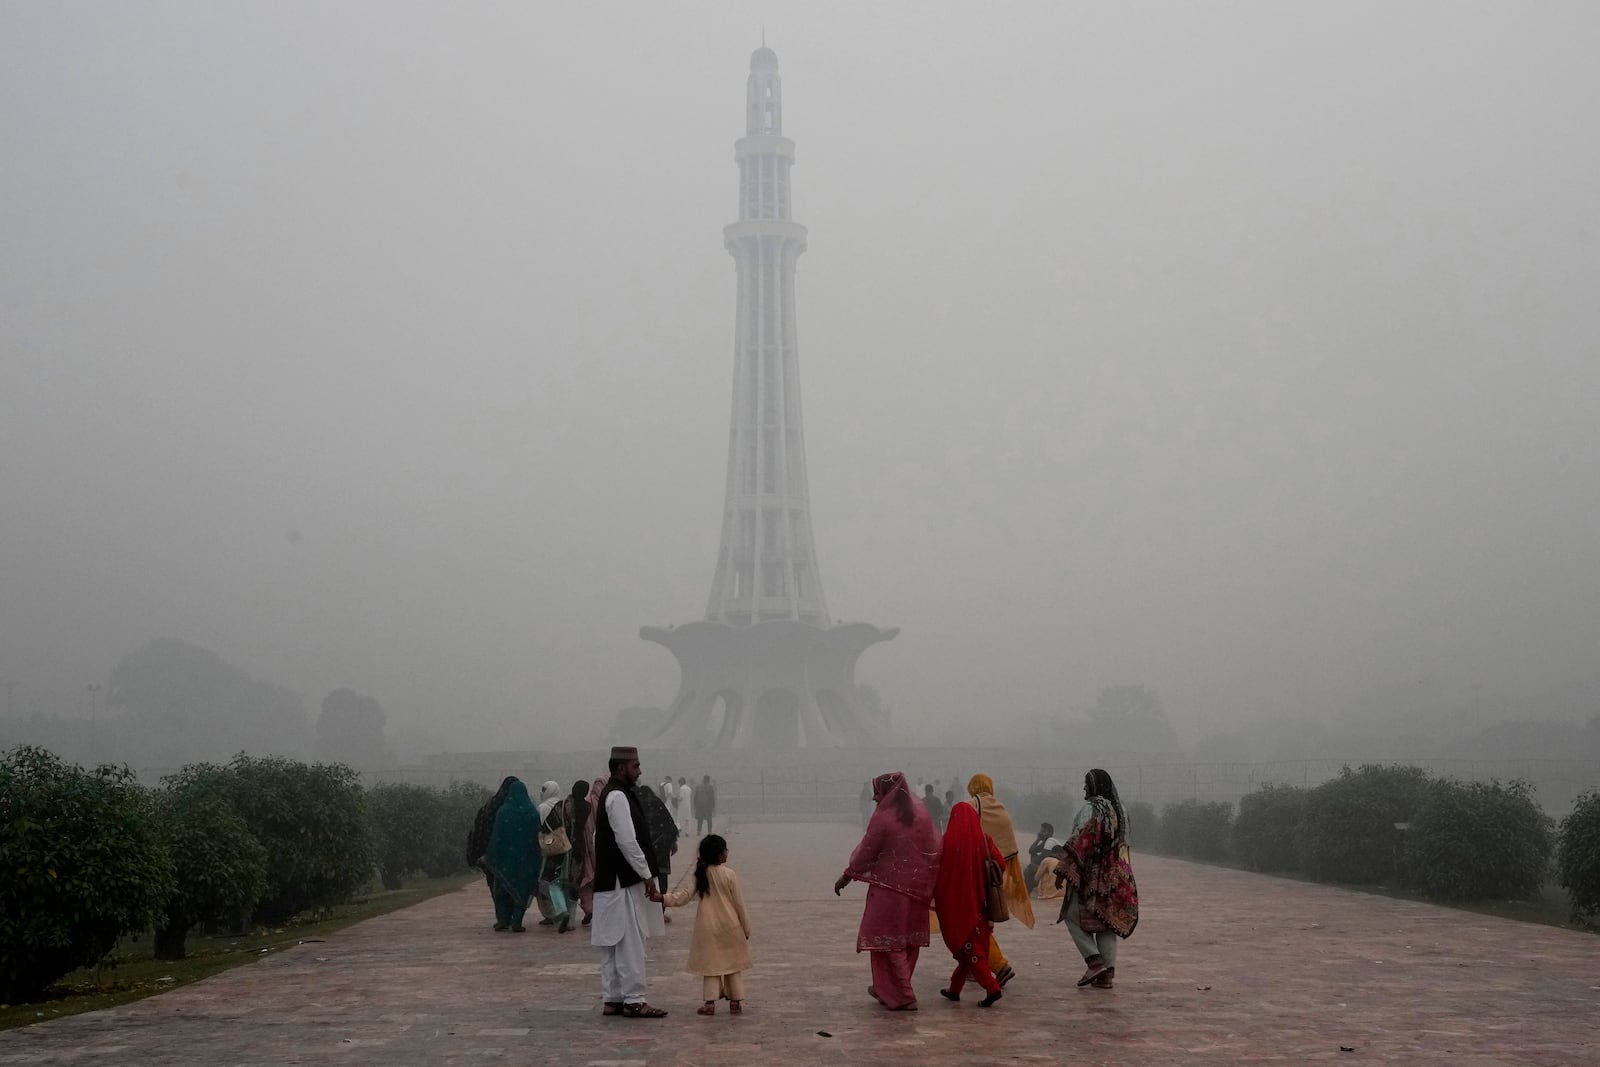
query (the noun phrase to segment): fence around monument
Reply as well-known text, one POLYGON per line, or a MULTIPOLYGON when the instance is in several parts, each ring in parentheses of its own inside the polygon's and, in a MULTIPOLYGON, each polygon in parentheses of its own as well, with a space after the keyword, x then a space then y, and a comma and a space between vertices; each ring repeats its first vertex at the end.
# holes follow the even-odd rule
MULTIPOLYGON (((1080 758, 1028 750, 899 750, 809 751, 780 755, 739 752, 673 751, 646 754, 644 780, 655 785, 667 774, 694 783, 709 773, 717 785, 717 814, 728 816, 858 816, 864 787, 873 775, 892 768, 904 771, 920 796, 922 782, 935 782, 941 795, 952 787, 961 798, 968 777, 979 770, 992 776, 1003 798, 1060 790, 1078 797, 1086 766, 1080 758)), ((1267 783, 1313 787, 1369 760, 1328 759, 1255 762, 1105 763, 1125 800, 1142 800, 1158 807, 1188 799, 1234 803, 1267 783)), ((566 786, 604 774, 605 752, 588 753, 480 753, 433 757, 422 767, 363 771, 364 781, 408 781, 444 786, 454 779, 473 779, 492 786, 511 773, 534 785, 552 779, 566 786)), ((1532 784, 1542 806, 1556 818, 1569 812, 1577 795, 1600 788, 1600 760, 1511 759, 1497 760, 1422 758, 1383 761, 1419 767, 1434 776, 1472 782, 1524 780, 1532 784)))
MULTIPOLYGON (((694 751, 647 753, 645 781, 655 784, 667 773, 696 782, 709 773, 717 785, 717 815, 739 817, 858 817, 864 787, 873 775, 892 768, 904 771, 920 796, 922 782, 935 782, 941 795, 952 787, 960 798, 969 775, 979 770, 992 776, 1003 799, 1053 791, 1079 796, 1084 768, 1081 759, 1019 750, 810 751, 783 755, 694 751)), ((1342 768, 1376 760, 1325 759, 1258 762, 1178 763, 1105 763, 1125 800, 1143 800, 1157 807, 1187 799, 1233 802, 1268 783, 1312 787, 1337 776, 1342 768)), ((534 786, 553 779, 568 789, 575 780, 589 781, 605 772, 605 752, 586 753, 490 752, 431 756, 422 766, 359 769, 364 783, 396 782, 443 786, 453 781, 476 781, 492 787, 510 773, 534 786)), ((1532 784, 1540 804, 1555 818, 1568 813, 1579 794, 1600 788, 1600 761, 1541 759, 1478 760, 1427 758, 1383 761, 1419 767, 1434 776, 1473 782, 1524 780, 1532 784)), ((138 779, 152 786, 177 767, 153 767, 137 770, 138 779)))

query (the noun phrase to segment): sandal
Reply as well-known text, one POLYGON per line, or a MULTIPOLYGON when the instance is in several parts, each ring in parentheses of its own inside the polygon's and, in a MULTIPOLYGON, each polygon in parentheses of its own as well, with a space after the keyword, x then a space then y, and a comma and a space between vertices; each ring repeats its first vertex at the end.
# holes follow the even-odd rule
POLYGON ((742 1014, 742 1000, 730 1000, 729 1008, 730 1014, 742 1014))
POLYGON ((1087 986, 1105 972, 1107 968, 1101 957, 1097 955, 1087 959, 1087 969, 1077 982, 1078 987, 1087 986))
POLYGON ((654 1019, 667 1017, 668 1011, 643 1003, 628 1003, 623 1006, 622 1013, 625 1017, 654 1019))
POLYGON ((623 1002, 604 1002, 602 1015, 609 1016, 621 1015, 623 1011, 623 1002))
POLYGON ((1097 976, 1091 984, 1095 988, 1109 989, 1114 988, 1113 982, 1115 971, 1114 966, 1108 966, 1101 974, 1097 976))
POLYGON ((696 1009, 696 1013, 703 1016, 713 1016, 715 1013, 715 1001, 706 1001, 702 1006, 696 1009))

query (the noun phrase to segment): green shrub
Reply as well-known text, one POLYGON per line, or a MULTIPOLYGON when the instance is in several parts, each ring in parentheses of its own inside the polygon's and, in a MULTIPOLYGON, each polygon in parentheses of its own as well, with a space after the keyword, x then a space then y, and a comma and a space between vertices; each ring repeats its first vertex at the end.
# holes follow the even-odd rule
POLYGON ((159 959, 183 959, 187 932, 197 923, 245 916, 267 890, 267 852, 230 798, 238 786, 230 769, 199 763, 163 780, 163 838, 176 870, 176 888, 167 906, 163 924, 156 932, 154 954, 159 959))
POLYGON ((1240 799, 1233 829, 1233 849, 1236 856, 1252 870, 1278 872, 1299 870, 1300 860, 1296 846, 1296 831, 1306 809, 1307 791, 1300 787, 1269 783, 1240 799))
MULTIPOLYGON (((1126 833, 1130 845, 1150 850, 1151 844, 1159 838, 1159 822, 1155 807, 1150 803, 1140 799, 1123 803, 1128 825, 1126 833)), ((1058 828, 1058 835, 1064 838, 1070 829, 1070 824, 1058 828)))
POLYGON ((465 844, 479 808, 493 796, 494 791, 476 782, 455 781, 440 791, 441 812, 440 831, 434 850, 422 868, 429 877, 442 877, 468 869, 465 853, 465 844))
POLYGON ((255 758, 241 754, 229 764, 231 801, 266 849, 268 860, 268 889, 256 906, 255 921, 268 924, 280 923, 304 910, 325 908, 346 901, 369 880, 377 860, 377 842, 370 823, 365 793, 354 770, 341 764, 307 764, 280 757, 255 758))
POLYGON ((1305 873, 1320 881, 1368 884, 1389 881, 1395 876, 1400 842, 1395 822, 1409 822, 1422 804, 1428 787, 1428 775, 1420 768, 1396 765, 1365 765, 1354 771, 1345 766, 1339 776, 1310 790, 1296 840, 1305 873))
POLYGON ((374 827, 380 842, 378 865, 383 885, 391 890, 400 888, 407 872, 425 869, 443 848, 443 827, 446 805, 440 791, 422 786, 397 783, 384 783, 373 786, 368 793, 368 802, 374 827))
POLYGON ((1232 817, 1232 806, 1226 802, 1201 802, 1191 798, 1164 806, 1159 820, 1163 850, 1172 855, 1211 861, 1225 859, 1228 854, 1228 840, 1232 817))
POLYGON ((1600 914, 1600 792, 1587 792, 1576 799, 1573 810, 1561 823, 1557 859, 1557 875, 1559 884, 1568 891, 1575 920, 1591 920, 1600 914))
POLYGON ((92 771, 68 764, 44 749, 21 745, 0 758, 0 896, 0 1003, 30 1000, 69 971, 101 960, 121 936, 153 927, 173 889, 173 869, 159 836, 159 818, 151 794, 137 784, 128 769, 101 766, 92 771))
POLYGON ((1432 782, 1412 820, 1404 845, 1406 879, 1428 895, 1440 900, 1529 899, 1538 893, 1548 876, 1553 845, 1551 821, 1533 797, 1532 787, 1526 782, 1461 783, 1450 779, 1432 782))

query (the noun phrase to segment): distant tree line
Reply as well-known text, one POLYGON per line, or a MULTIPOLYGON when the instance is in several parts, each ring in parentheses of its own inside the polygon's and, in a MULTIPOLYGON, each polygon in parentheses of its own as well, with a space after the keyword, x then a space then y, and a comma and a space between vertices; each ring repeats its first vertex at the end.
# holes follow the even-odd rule
MULTIPOLYGON (((1527 782, 1463 782, 1404 765, 1362 765, 1317 786, 1266 785, 1245 796, 1238 802, 1183 800, 1157 810, 1145 801, 1127 803, 1130 843, 1153 852, 1211 862, 1234 862, 1256 871, 1294 874, 1325 882, 1403 887, 1444 902, 1531 899, 1553 878, 1569 894, 1575 922, 1600 920, 1600 792, 1583 793, 1559 826, 1543 811, 1527 782)), ((1027 813, 1076 811, 1082 798, 1059 791, 1022 798, 1017 809, 1027 813)))
POLYGON ((0 931, 0 1003, 32 999, 69 971, 101 960, 124 936, 152 933, 157 958, 182 958, 188 933, 203 922, 242 930, 247 924, 274 925, 345 902, 377 879, 394 889, 411 873, 440 877, 465 870, 464 842, 477 810, 491 792, 477 783, 458 782, 442 789, 412 785, 379 785, 367 790, 347 765, 239 755, 226 764, 197 763, 163 779, 159 789, 142 787, 126 767, 80 767, 38 747, 19 746, 0 757, 0 931))

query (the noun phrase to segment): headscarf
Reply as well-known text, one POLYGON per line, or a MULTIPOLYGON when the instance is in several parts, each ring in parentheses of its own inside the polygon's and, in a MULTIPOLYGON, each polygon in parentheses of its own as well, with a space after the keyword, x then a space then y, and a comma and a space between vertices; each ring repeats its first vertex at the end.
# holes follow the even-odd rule
MULTIPOLYGON (((935 891, 935 906, 941 935, 947 947, 957 959, 965 959, 986 918, 985 909, 985 858, 992 858, 998 865, 1003 861, 994 843, 982 829, 977 811, 970 805, 958 804, 952 812, 944 834, 935 891)), ((986 948, 989 937, 984 933, 982 939, 986 948)))
POLYGON ((1002 854, 1006 868, 1003 889, 1012 916, 1030 929, 1036 924, 1024 875, 1018 854, 1019 850, 1012 821, 1003 803, 994 796, 994 787, 991 777, 982 773, 973 775, 968 784, 968 790, 980 816, 983 831, 991 837, 1002 854))
POLYGON ((497 885, 514 897, 520 907, 526 907, 534 893, 544 861, 535 841, 540 818, 523 782, 513 779, 495 815, 486 855, 486 864, 497 885))
POLYGON ((540 788, 540 800, 538 806, 538 813, 541 821, 547 818, 555 804, 561 799, 561 788, 558 782, 551 780, 546 780, 540 788))
POLYGON ((939 865, 940 842, 927 809, 912 796, 903 774, 897 771, 880 775, 873 780, 873 795, 876 805, 863 838, 851 855, 846 872, 851 878, 894 891, 925 905, 930 904, 939 865))
POLYGON ((579 885, 581 906, 586 914, 592 914, 595 870, 594 866, 595 858, 594 847, 597 815, 601 805, 601 798, 608 779, 603 776, 593 780, 587 798, 587 812, 583 829, 584 846, 583 861, 579 885))
POLYGON ((512 784, 520 781, 514 776, 506 776, 497 790, 479 809, 474 818, 474 823, 467 839, 466 852, 466 859, 468 866, 475 866, 480 858, 485 854, 496 814, 512 784))

